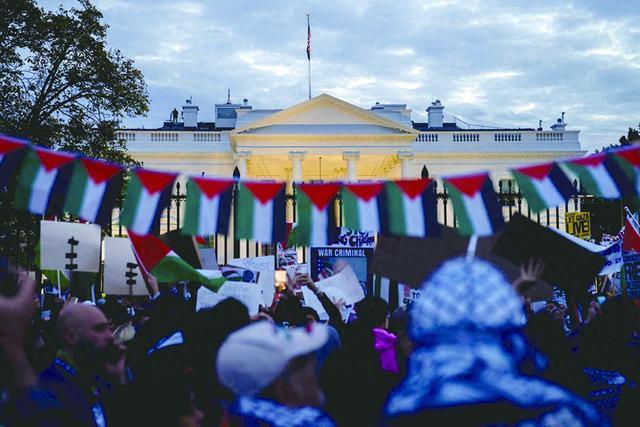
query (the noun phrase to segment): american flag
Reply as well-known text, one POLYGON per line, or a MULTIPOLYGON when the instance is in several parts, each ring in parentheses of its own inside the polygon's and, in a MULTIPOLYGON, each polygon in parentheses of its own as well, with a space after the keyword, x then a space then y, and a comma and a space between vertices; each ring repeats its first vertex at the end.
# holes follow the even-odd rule
POLYGON ((306 49, 308 59, 310 62, 311 48, 311 43, 310 45, 311 39, 311 34, 310 30, 309 17, 308 18, 308 26, 307 45, 307 51, 306 49))

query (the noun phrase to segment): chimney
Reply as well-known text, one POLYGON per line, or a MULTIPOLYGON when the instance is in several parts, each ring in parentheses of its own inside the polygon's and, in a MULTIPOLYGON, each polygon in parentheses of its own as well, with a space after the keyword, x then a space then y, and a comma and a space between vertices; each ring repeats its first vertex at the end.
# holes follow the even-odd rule
POLYGON ((444 107, 439 99, 437 99, 427 108, 428 118, 428 128, 443 128, 443 113, 444 107))
POLYGON ((561 112, 561 118, 558 118, 556 123, 555 124, 551 126, 552 131, 564 132, 565 130, 566 124, 564 120, 565 112, 561 112))
POLYGON ((199 109, 198 106, 192 105, 192 101, 191 97, 186 100, 185 104, 182 108, 182 113, 184 125, 185 128, 197 128, 198 120, 198 113, 199 109))

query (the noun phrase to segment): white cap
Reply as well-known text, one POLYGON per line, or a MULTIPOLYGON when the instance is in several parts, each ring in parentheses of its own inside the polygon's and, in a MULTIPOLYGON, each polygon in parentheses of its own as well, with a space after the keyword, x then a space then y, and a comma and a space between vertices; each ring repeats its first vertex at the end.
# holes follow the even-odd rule
POLYGON ((295 358, 318 350, 325 344, 328 338, 327 326, 315 323, 308 328, 290 328, 286 329, 266 321, 261 321, 249 325, 231 334, 223 343, 219 350, 216 369, 220 382, 238 396, 248 396, 255 395, 271 383, 283 372, 290 361, 295 358))

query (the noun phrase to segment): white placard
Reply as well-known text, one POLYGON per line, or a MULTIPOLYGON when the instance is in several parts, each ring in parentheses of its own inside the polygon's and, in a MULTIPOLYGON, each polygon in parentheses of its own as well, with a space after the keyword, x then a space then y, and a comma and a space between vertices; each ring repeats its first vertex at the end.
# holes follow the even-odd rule
POLYGON ((271 270, 271 271, 275 270, 275 257, 272 255, 268 256, 239 258, 229 260, 228 264, 232 266, 241 267, 253 270, 265 271, 271 270))
POLYGON ((41 221, 40 235, 41 269, 46 270, 69 270, 70 263, 74 266, 73 271, 92 272, 99 272, 100 267, 101 227, 94 224, 86 224, 52 221, 41 221))
POLYGON ((335 299, 342 298, 347 305, 351 305, 363 299, 365 296, 359 281, 352 269, 348 265, 338 273, 325 279, 316 282, 316 286, 331 298, 335 299))
POLYGON ((213 292, 201 286, 198 291, 196 305, 196 310, 198 311, 204 308, 213 307, 226 298, 234 298, 243 303, 247 308, 250 315, 255 315, 258 313, 259 305, 262 304, 262 297, 260 289, 258 285, 254 283, 237 282, 233 281, 227 281, 219 288, 218 292, 213 292))
POLYGON ((145 285, 143 277, 132 249, 130 240, 127 238, 106 237, 104 240, 104 276, 103 289, 105 294, 112 295, 148 295, 148 291, 145 285), (131 281, 131 285, 127 285, 127 281, 131 281))
POLYGON ((217 270, 218 268, 216 250, 212 248, 202 248, 197 250, 198 252, 201 263, 203 269, 212 270, 217 270))

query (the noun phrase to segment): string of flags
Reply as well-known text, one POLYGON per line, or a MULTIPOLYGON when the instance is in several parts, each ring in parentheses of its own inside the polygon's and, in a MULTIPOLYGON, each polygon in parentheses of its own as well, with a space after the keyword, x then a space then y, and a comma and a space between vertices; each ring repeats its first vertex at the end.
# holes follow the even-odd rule
MULTIPOLYGON (((440 226, 437 220, 434 179, 397 180, 353 183, 298 183, 296 189, 297 215, 293 243, 300 245, 324 245, 334 242, 337 237, 335 201, 341 195, 345 226, 355 230, 403 236, 426 237, 439 235, 440 226)), ((108 225, 125 177, 125 169, 120 165, 86 157, 37 147, 24 140, 0 135, 0 188, 8 185, 13 176, 17 176, 14 204, 17 208, 39 215, 60 215, 67 212, 93 224, 108 225)), ((200 177, 188 177, 185 216, 181 231, 193 236, 228 235, 231 222, 233 193, 235 188, 235 238, 267 243, 283 242, 287 237, 285 183, 281 182, 200 177)), ((510 172, 533 213, 564 205, 577 191, 569 177, 576 175, 586 193, 609 199, 638 198, 640 191, 640 147, 631 147, 580 158, 514 168, 510 172)), ((459 224, 458 231, 464 235, 489 236, 502 227, 504 223, 502 211, 489 174, 484 172, 442 178, 459 224)), ((168 205, 178 173, 137 168, 129 174, 120 220, 132 234, 144 236, 159 226, 161 214, 168 205)))

